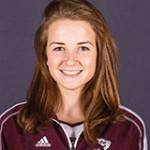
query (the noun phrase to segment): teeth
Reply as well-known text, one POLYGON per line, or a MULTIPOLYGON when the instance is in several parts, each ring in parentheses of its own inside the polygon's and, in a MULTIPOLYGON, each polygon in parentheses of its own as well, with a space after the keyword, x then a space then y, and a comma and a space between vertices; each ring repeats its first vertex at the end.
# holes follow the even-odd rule
POLYGON ((80 70, 62 70, 60 71, 67 75, 76 75, 80 73, 82 71, 80 70))

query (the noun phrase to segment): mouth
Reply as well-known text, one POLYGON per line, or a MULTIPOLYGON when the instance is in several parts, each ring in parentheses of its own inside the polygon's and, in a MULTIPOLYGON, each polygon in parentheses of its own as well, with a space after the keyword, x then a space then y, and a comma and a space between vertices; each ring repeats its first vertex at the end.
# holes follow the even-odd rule
POLYGON ((71 76, 76 76, 80 74, 83 70, 60 70, 62 74, 63 73, 64 75, 71 76))

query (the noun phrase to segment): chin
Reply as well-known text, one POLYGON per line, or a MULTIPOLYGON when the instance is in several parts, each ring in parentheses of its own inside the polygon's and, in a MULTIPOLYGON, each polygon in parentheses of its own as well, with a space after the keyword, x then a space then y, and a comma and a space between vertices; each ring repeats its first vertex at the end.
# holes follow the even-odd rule
POLYGON ((80 90, 79 89, 81 90, 83 87, 83 85, 62 85, 63 88, 67 90, 74 90, 72 91, 76 90, 80 90))

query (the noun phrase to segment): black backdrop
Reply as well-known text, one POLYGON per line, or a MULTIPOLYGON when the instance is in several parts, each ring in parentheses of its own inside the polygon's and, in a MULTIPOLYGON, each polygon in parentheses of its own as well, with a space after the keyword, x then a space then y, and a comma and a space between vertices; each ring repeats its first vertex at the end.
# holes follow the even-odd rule
MULTIPOLYGON (((120 92, 123 105, 127 106, 138 113, 143 119, 146 125, 148 138, 150 141, 150 121, 149 117, 150 109, 150 65, 150 18, 149 19, 150 12, 150 1, 148 0, 89 0, 93 3, 101 10, 106 18, 109 25, 111 29, 119 49, 120 59, 120 92)), ((9 107, 18 102, 24 101, 26 96, 26 91, 28 87, 32 77, 33 70, 35 57, 34 52, 33 43, 34 37, 34 33, 39 22, 41 17, 41 13, 43 9, 48 2, 48 0, 30 0, 25 1, 21 0, 1 0, 0 3, 0 104, 0 114, 9 107)))

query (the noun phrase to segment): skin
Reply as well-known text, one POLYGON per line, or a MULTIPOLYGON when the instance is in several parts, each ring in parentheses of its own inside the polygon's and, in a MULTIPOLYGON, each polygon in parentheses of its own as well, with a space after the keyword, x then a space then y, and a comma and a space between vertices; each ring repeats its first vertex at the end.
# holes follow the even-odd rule
POLYGON ((95 33, 89 23, 84 21, 77 21, 66 19, 62 19, 64 20, 59 20, 55 21, 49 25, 48 32, 48 42, 46 50, 48 59, 47 62, 50 74, 57 83, 62 95, 63 99, 63 104, 59 111, 57 115, 60 120, 64 120, 71 123, 79 121, 84 119, 83 115, 80 108, 79 96, 81 91, 84 86, 94 75, 96 67, 96 59, 97 55, 96 46, 96 38, 95 33))

